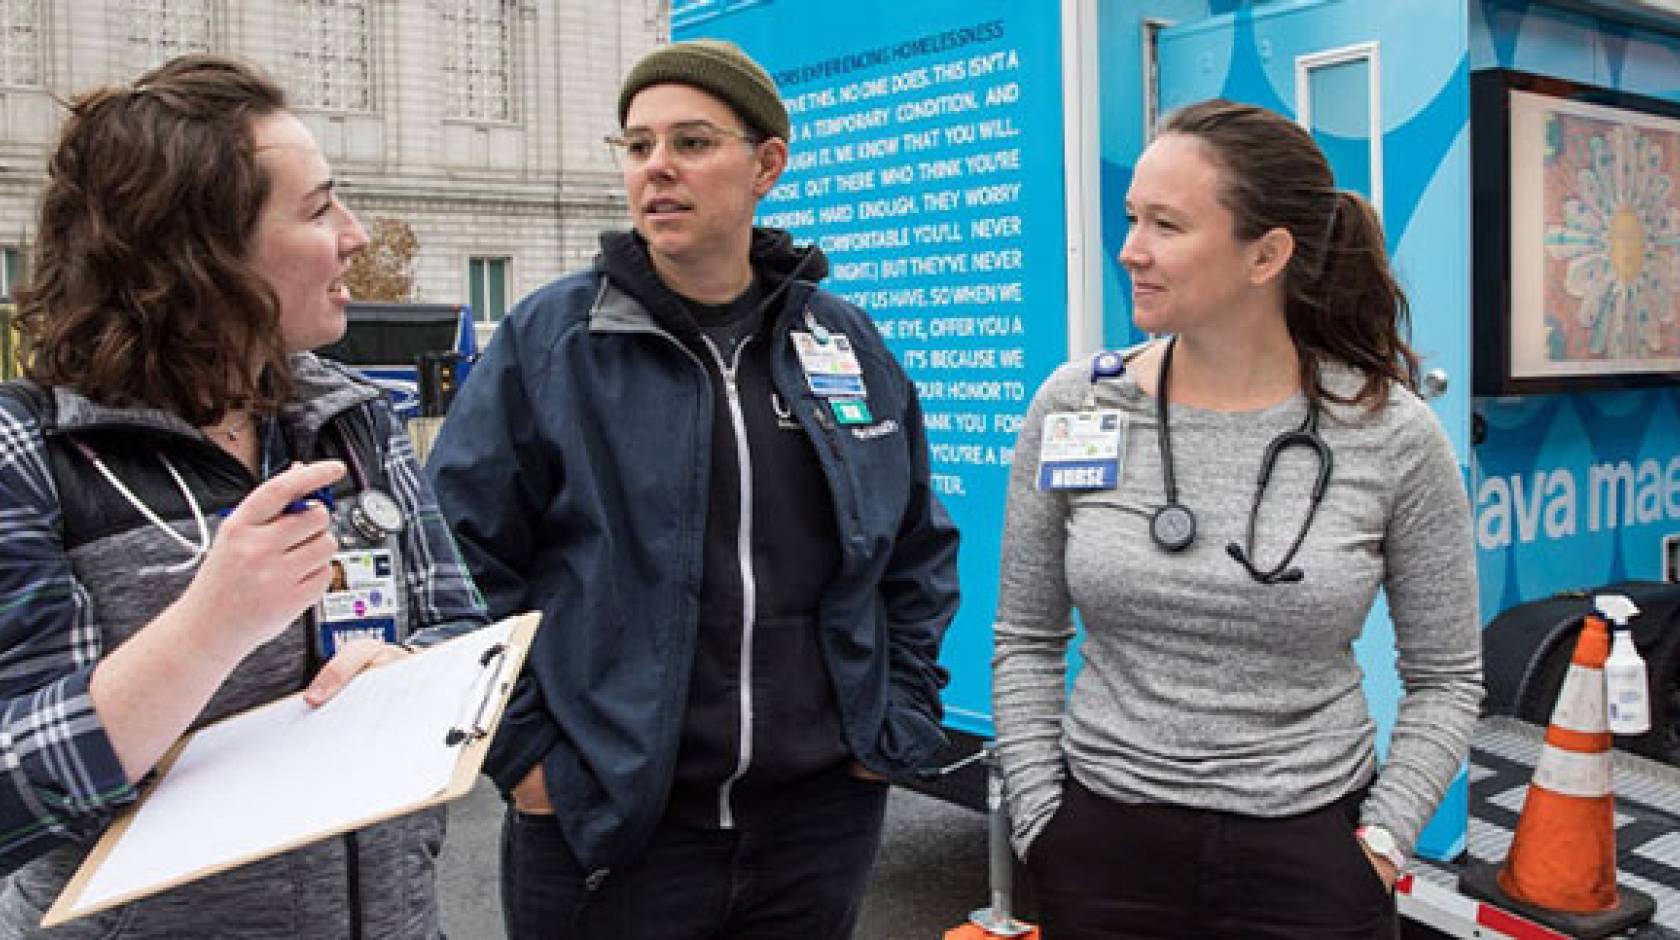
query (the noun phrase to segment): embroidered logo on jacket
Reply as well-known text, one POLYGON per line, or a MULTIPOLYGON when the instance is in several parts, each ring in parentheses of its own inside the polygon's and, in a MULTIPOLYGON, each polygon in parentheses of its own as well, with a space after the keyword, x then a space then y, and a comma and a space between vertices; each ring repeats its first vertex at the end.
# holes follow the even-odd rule
POLYGON ((800 431, 801 427, 794 418, 791 409, 785 405, 778 393, 772 391, 771 396, 772 408, 777 417, 777 426, 779 430, 790 431, 800 431))
POLYGON ((897 433, 901 429, 895 419, 888 419, 874 425, 866 427, 855 427, 851 429, 853 436, 860 440, 872 440, 897 433))

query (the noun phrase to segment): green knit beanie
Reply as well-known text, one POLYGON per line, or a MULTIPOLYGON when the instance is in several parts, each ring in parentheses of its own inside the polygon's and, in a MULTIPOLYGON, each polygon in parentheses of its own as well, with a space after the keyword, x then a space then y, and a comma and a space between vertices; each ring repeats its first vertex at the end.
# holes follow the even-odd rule
POLYGON ((618 100, 618 119, 623 126, 633 97, 645 87, 667 83, 691 86, 710 93, 728 104, 751 129, 767 137, 790 138, 790 122, 776 85, 771 76, 734 43, 721 40, 703 39, 674 43, 658 48, 644 56, 625 77, 618 100))

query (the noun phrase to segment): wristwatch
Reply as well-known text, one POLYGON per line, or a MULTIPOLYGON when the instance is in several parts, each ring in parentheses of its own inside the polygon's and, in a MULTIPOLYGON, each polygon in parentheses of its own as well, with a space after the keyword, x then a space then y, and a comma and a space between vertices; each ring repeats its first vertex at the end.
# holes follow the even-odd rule
POLYGON ((1393 864, 1397 872, 1404 868, 1407 860, 1406 855, 1400 850, 1397 840, 1387 829, 1376 825, 1366 825, 1356 828, 1356 836, 1369 851, 1393 864))

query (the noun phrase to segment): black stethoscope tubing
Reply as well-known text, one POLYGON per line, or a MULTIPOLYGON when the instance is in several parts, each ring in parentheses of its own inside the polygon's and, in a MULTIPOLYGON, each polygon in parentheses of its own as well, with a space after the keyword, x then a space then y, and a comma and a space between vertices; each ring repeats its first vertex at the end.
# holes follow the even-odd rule
MULTIPOLYGON (((1289 567, 1308 534, 1328 484, 1333 466, 1333 454, 1318 432, 1318 411, 1316 403, 1309 401, 1307 414, 1298 430, 1281 433, 1269 443, 1263 457, 1249 514, 1245 544, 1231 542, 1226 545, 1227 553, 1242 566, 1255 581, 1266 584, 1300 581, 1304 576, 1302 569, 1289 567), (1318 470, 1307 511, 1291 545, 1275 566, 1262 570, 1254 563, 1254 542, 1258 513, 1277 460, 1289 447, 1304 447, 1314 452, 1318 470)), ((1168 339, 1160 365, 1156 395, 1157 436, 1162 468, 1165 503, 1150 519, 1151 536, 1158 546, 1168 552, 1180 552, 1194 542, 1196 525, 1193 512, 1179 501, 1170 436, 1169 374, 1177 336, 1168 339)))

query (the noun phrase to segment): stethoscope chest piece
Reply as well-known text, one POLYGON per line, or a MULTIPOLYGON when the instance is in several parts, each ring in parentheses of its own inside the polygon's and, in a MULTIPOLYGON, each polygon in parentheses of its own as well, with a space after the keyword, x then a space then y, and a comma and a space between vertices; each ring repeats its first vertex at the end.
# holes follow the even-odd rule
MULTIPOLYGON (((1299 582, 1304 576, 1301 569, 1289 566, 1305 539, 1324 495, 1332 471, 1333 455, 1317 431, 1317 404, 1309 402, 1306 416, 1298 430, 1278 435, 1267 446, 1258 476, 1257 485, 1250 507, 1245 544, 1229 543, 1226 551, 1257 583, 1268 584, 1299 582), (1294 539, 1280 561, 1271 569, 1259 570, 1254 560, 1255 527, 1270 477, 1280 454, 1289 447, 1303 447, 1311 450, 1317 458, 1318 469, 1308 508, 1294 539)), ((1165 504, 1151 516, 1150 528, 1153 541, 1165 552, 1180 552, 1195 540, 1196 526, 1193 512, 1178 500, 1170 433, 1168 380, 1176 341, 1175 337, 1168 341, 1159 368, 1156 400, 1158 445, 1161 458, 1165 504)))
POLYGON ((1194 541, 1196 528, 1194 516, 1188 508, 1181 504, 1173 502, 1159 508, 1152 516, 1150 525, 1152 538, 1161 549, 1171 552, 1182 551, 1194 541))
POLYGON ((367 544, 376 544, 393 535, 400 533, 404 527, 404 517, 400 506, 392 497, 380 490, 372 488, 366 488, 359 491, 349 500, 343 513, 344 522, 367 544))

